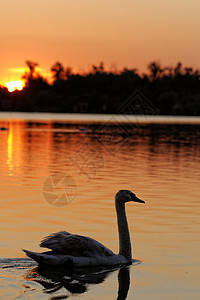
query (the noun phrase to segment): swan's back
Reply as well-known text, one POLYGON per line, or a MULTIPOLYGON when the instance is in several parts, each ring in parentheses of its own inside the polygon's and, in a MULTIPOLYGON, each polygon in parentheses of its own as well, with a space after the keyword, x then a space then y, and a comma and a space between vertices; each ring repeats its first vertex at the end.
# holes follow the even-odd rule
POLYGON ((65 231, 61 231, 57 233, 54 233, 44 238, 40 244, 41 247, 44 247, 50 249, 55 253, 59 254, 72 255, 76 257, 90 257, 98 255, 98 256, 101 255, 106 257, 114 255, 114 253, 102 244, 91 238, 79 235, 72 234, 65 231))

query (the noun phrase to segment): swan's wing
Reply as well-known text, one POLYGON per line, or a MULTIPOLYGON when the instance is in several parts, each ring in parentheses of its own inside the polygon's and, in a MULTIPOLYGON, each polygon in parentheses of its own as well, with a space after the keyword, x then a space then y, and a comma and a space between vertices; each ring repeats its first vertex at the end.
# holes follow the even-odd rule
POLYGON ((78 235, 71 234, 67 232, 63 231, 56 233, 54 233, 44 238, 40 244, 41 248, 42 247, 48 248, 57 253, 75 256, 81 256, 89 257, 97 255, 109 256, 114 255, 114 253, 102 244, 98 242, 91 238, 78 235))

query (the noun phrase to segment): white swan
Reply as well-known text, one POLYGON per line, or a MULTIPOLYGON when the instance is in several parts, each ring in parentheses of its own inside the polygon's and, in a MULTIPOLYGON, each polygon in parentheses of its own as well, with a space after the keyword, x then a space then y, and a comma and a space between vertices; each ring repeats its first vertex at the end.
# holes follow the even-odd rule
POLYGON ((43 239, 40 246, 51 249, 51 251, 42 253, 38 253, 26 250, 23 250, 28 256, 36 261, 40 264, 53 265, 59 266, 64 265, 69 268, 75 267, 94 266, 111 266, 121 264, 127 264, 132 262, 131 247, 130 237, 129 232, 125 209, 125 203, 132 201, 143 203, 146 203, 138 198, 137 198, 135 194, 128 190, 120 190, 115 197, 115 204, 117 215, 119 238, 119 254, 115 254, 110 250, 100 243, 93 239, 88 237, 73 234, 63 231, 51 234, 43 239))

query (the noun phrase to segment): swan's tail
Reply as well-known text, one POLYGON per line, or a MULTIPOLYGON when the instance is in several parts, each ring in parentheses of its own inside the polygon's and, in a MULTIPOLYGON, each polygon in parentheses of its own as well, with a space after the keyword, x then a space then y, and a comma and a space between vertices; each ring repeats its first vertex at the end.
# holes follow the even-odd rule
POLYGON ((43 263, 46 255, 45 255, 42 253, 33 252, 28 250, 22 249, 26 254, 26 255, 34 260, 39 263, 43 263))
POLYGON ((39 264, 43 264, 53 266, 65 265, 66 267, 71 268, 73 267, 73 260, 67 257, 68 256, 59 255, 55 255, 50 251, 51 252, 41 253, 33 252, 28 250, 22 249, 26 254, 26 255, 34 260, 39 264))

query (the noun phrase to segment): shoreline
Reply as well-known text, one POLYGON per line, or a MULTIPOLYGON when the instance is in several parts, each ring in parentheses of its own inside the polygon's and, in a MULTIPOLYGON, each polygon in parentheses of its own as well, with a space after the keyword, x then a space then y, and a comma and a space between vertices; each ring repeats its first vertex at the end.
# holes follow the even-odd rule
POLYGON ((110 114, 94 114, 72 113, 45 113, 47 112, 42 113, 38 112, 0 112, 0 121, 8 120, 11 121, 54 121, 73 123, 106 123, 108 122, 113 124, 118 123, 122 124, 122 123, 126 124, 133 123, 151 123, 155 124, 159 123, 168 124, 172 123, 175 124, 200 124, 200 116, 183 116, 161 115, 132 115, 110 114))

